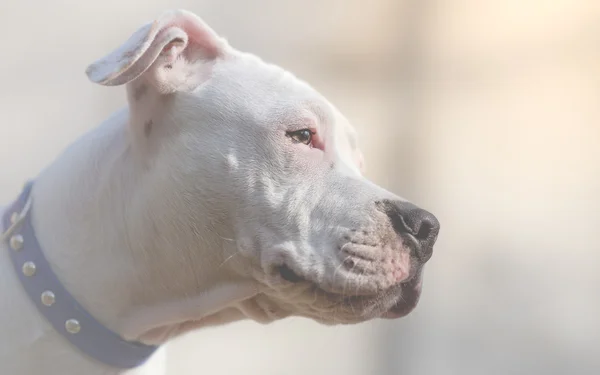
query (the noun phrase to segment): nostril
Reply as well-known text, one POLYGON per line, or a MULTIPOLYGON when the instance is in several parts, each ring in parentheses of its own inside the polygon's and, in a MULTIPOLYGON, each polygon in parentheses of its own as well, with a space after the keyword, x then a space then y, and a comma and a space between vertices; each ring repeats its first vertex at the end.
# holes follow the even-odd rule
POLYGON ((422 222, 418 231, 415 237, 420 240, 424 240, 428 239, 433 227, 433 224, 427 221, 423 221, 425 222, 422 222))
POLYGON ((414 205, 408 202, 386 200, 381 202, 380 206, 390 219, 392 225, 397 234, 410 234, 420 241, 428 241, 434 238, 439 230, 439 223, 436 217, 428 211, 421 209, 414 205))
POLYGON ((419 240, 423 241, 428 240, 432 237, 436 235, 437 231, 439 231, 439 224, 436 218, 430 213, 426 211, 422 210, 421 213, 422 213, 421 218, 418 225, 418 231, 416 231, 415 237, 419 240))

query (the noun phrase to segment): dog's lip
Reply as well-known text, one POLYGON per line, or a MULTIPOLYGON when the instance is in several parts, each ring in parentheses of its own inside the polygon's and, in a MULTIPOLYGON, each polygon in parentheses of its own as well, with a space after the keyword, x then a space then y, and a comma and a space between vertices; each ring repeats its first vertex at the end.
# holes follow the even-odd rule
POLYGON ((344 303, 352 305, 362 303, 366 305, 373 303, 379 304, 383 302, 382 298, 388 301, 389 306, 386 310, 382 310, 370 318, 396 319, 404 317, 413 311, 416 307, 420 299, 422 282, 421 272, 407 281, 405 281, 377 294, 363 295, 348 295, 344 296, 337 293, 330 293, 318 288, 324 293, 335 299, 342 297, 344 303), (386 295, 387 293, 387 297, 382 297, 386 295))
POLYGON ((406 283, 401 284, 401 296, 399 300, 380 317, 386 319, 396 319, 404 317, 415 309, 419 301, 421 293, 422 281, 420 277, 418 277, 406 283))
POLYGON ((358 293, 348 294, 337 291, 332 291, 328 284, 323 285, 319 283, 311 281, 298 275, 289 267, 279 265, 279 273, 284 273, 280 276, 292 283, 305 282, 311 283, 313 291, 321 293, 329 298, 351 306, 357 304, 368 305, 373 304, 384 304, 389 307, 376 313, 370 318, 396 319, 404 317, 413 311, 416 307, 419 301, 422 287, 422 273, 423 269, 422 265, 418 267, 416 273, 405 280, 385 290, 377 292, 358 293), (293 275, 284 275, 291 271, 293 275))
POLYGON ((382 314, 381 318, 388 319, 398 319, 404 317, 414 310, 417 305, 417 301, 409 303, 400 301, 393 306, 382 314))

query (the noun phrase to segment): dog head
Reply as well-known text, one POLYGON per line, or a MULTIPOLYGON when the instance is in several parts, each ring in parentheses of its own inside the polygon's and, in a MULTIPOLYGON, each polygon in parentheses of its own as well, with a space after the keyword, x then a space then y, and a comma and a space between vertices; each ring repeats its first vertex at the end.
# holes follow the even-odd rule
MULTIPOLYGON (((325 323, 354 323, 374 318, 404 316, 414 308, 419 298, 423 265, 430 257, 440 227, 434 216, 366 179, 362 174, 363 162, 354 130, 346 118, 328 101, 310 86, 279 67, 265 63, 255 56, 235 50, 196 16, 186 11, 167 12, 155 22, 141 28, 121 47, 89 67, 87 73, 92 81, 105 85, 126 85, 130 107, 130 133, 134 151, 156 184, 167 182, 163 199, 178 207, 179 223, 204 236, 209 232, 218 233, 222 241, 189 241, 183 245, 193 258, 196 248, 211 246, 221 271, 252 280, 261 286, 247 315, 259 321, 269 321, 289 315, 303 316, 325 323), (199 229, 194 218, 199 215, 211 218, 199 229)), ((160 206, 159 198, 146 203, 160 206)))

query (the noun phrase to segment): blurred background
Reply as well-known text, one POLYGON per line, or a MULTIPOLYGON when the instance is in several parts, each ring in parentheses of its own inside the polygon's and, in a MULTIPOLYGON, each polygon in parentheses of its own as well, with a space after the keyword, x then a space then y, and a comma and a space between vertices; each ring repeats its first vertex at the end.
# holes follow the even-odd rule
POLYGON ((52 160, 68 144, 125 104, 124 89, 92 85, 83 73, 88 64, 124 42, 132 32, 165 9, 181 7, 197 13, 234 46, 282 66, 314 85, 344 112, 359 131, 370 179, 436 213, 442 224, 438 245, 427 269, 421 303, 411 315, 399 321, 376 321, 354 326, 326 327, 296 317, 265 326, 248 321, 193 333, 175 341, 170 348, 169 374, 362 375, 600 374, 600 42, 600 0, 331 0, 59 1, 7 0, 0 2, 0 39, 3 51, 0 66, 0 202, 9 203, 24 183, 52 160))

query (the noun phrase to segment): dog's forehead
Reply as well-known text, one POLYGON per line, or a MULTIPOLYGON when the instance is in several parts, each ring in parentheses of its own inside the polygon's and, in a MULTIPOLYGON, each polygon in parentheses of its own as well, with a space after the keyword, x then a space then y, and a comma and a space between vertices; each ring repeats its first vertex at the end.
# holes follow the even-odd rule
POLYGON ((226 73, 237 88, 245 92, 247 100, 255 99, 263 109, 272 108, 280 115, 285 115, 289 117, 313 117, 315 121, 324 126, 332 126, 333 131, 342 133, 355 148, 356 136, 354 128, 345 116, 319 92, 308 83, 300 79, 290 72, 276 65, 266 63, 255 55, 243 53, 237 56, 234 64, 227 64, 226 73))
POLYGON ((216 75, 217 80, 214 84, 220 88, 216 89, 221 92, 225 101, 236 98, 235 106, 243 106, 243 111, 261 125, 270 127, 279 126, 297 127, 304 126, 310 127, 314 125, 325 139, 327 152, 335 161, 338 166, 351 174, 360 173, 355 161, 355 154, 357 150, 356 133, 354 127, 338 109, 313 87, 290 72, 276 65, 266 63, 258 57, 245 53, 239 53, 222 65, 216 75))
POLYGON ((282 121, 302 118, 311 113, 307 111, 313 108, 312 115, 324 119, 332 118, 327 102, 309 85, 296 78, 293 74, 275 65, 265 63, 254 55, 238 53, 240 55, 234 55, 214 67, 213 76, 207 87, 201 88, 201 91, 208 92, 208 97, 211 105, 227 108, 229 113, 244 114, 245 117, 255 119, 257 124, 269 125, 271 121, 282 121))

